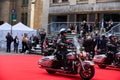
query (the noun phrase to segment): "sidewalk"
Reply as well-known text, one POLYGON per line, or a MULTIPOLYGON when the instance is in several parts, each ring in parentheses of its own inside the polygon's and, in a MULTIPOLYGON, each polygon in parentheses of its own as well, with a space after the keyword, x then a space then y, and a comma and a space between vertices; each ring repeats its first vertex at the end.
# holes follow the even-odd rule
POLYGON ((0 54, 27 54, 30 55, 30 54, 33 55, 40 55, 40 53, 38 53, 39 51, 37 53, 37 49, 36 51, 33 52, 35 53, 29 53, 27 52, 23 53, 17 52, 19 53, 14 52, 14 50, 10 50, 12 51, 10 53, 5 51, 7 50, 5 49, 1 49, 0 47, 0 54))
MULTIPOLYGON (((6 52, 6 49, 1 49, 0 47, 0 54, 9 54, 11 53, 6 52)), ((11 52, 12 55, 14 53, 15 53, 12 49, 11 52)), ((19 53, 19 52, 18 51, 18 53, 19 53)), ((17 54, 17 53, 16 52, 16 54, 17 54)))

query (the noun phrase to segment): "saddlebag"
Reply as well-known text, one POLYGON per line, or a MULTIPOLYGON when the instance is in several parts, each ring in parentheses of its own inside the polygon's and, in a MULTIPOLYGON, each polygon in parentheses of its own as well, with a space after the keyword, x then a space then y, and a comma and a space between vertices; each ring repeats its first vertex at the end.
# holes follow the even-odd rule
POLYGON ((46 56, 42 58, 41 58, 38 63, 41 67, 51 67, 54 60, 55 60, 55 56, 46 56))
POLYGON ((95 55, 92 61, 95 63, 99 63, 97 64, 101 63, 100 64, 104 62, 107 57, 105 56, 107 55, 102 54, 100 55, 95 55))
POLYGON ((120 52, 118 52, 117 54, 116 52, 116 57, 119 58, 120 58, 120 52))

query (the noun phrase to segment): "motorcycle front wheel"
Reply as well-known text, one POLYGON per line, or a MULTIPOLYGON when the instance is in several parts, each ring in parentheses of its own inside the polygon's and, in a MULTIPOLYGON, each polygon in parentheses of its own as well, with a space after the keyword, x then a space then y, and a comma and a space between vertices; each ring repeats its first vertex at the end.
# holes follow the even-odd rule
POLYGON ((57 72, 55 71, 54 71, 46 69, 46 71, 50 74, 55 74, 57 72))
POLYGON ((84 65, 84 69, 85 69, 84 71, 81 67, 80 72, 81 73, 79 73, 82 79, 87 80, 91 80, 89 79, 93 78, 94 74, 95 74, 95 70, 94 66, 84 65))

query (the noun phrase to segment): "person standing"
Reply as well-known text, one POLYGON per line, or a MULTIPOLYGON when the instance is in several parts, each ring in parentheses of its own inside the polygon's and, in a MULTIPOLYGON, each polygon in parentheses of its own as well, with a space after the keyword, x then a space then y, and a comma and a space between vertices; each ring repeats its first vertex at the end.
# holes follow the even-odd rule
POLYGON ((18 36, 15 36, 14 41, 14 52, 18 53, 18 50, 19 40, 18 36))
POLYGON ((80 32, 80 27, 75 23, 74 25, 75 31, 78 35, 80 32))
POLYGON ((81 27, 82 27, 84 37, 86 35, 88 26, 87 27, 87 22, 84 20, 82 23, 81 27))
POLYGON ((26 52, 27 49, 28 51, 28 41, 27 34, 25 32, 22 39, 22 53, 26 52))
POLYGON ((7 43, 6 48, 7 46, 6 52, 11 52, 11 44, 13 40, 13 38, 9 32, 8 32, 6 36, 6 41, 7 43))
POLYGON ((34 39, 35 37, 33 33, 32 36, 30 38, 30 45, 31 43, 30 47, 33 48, 31 47, 36 47, 35 44, 34 39))
POLYGON ((107 50, 107 43, 108 41, 106 37, 104 36, 106 35, 102 35, 101 39, 100 39, 98 44, 99 44, 98 50, 102 51, 99 53, 101 54, 105 54, 107 50))
POLYGON ((89 22, 87 25, 87 32, 88 34, 92 32, 93 30, 93 28, 91 24, 89 22))
POLYGON ((107 24, 105 20, 103 19, 102 19, 100 27, 100 34, 107 32, 106 31, 107 24))
POLYGON ((111 18, 109 22, 108 23, 108 27, 107 25, 106 31, 109 31, 113 26, 113 20, 111 18))
POLYGON ((90 53, 92 55, 92 59, 93 58, 95 54, 94 51, 94 42, 91 36, 89 35, 87 36, 86 37, 86 38, 83 42, 83 46, 85 50, 85 52, 90 53))
POLYGON ((36 48, 37 44, 39 44, 39 40, 37 36, 34 36, 33 42, 34 40, 34 45, 36 48))
POLYGON ((43 43, 45 39, 46 35, 45 29, 43 29, 40 31, 40 35, 41 45, 41 52, 43 52, 43 43))
POLYGON ((93 45, 94 49, 94 53, 97 54, 97 50, 99 49, 100 43, 100 35, 96 33, 95 33, 93 37, 93 43, 94 41, 93 45))

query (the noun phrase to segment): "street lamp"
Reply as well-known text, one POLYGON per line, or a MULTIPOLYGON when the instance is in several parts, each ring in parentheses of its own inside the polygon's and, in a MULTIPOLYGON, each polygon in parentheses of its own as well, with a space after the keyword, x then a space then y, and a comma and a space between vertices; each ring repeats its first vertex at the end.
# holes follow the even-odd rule
POLYGON ((12 26, 14 23, 15 21, 16 23, 16 10, 15 9, 11 9, 10 20, 11 18, 11 35, 12 33, 12 26))
POLYGON ((11 26, 11 36, 12 34, 12 26, 14 23, 15 21, 16 23, 16 16, 17 18, 16 13, 15 4, 15 0, 11 0, 11 8, 10 13, 12 14, 10 14, 11 26))

